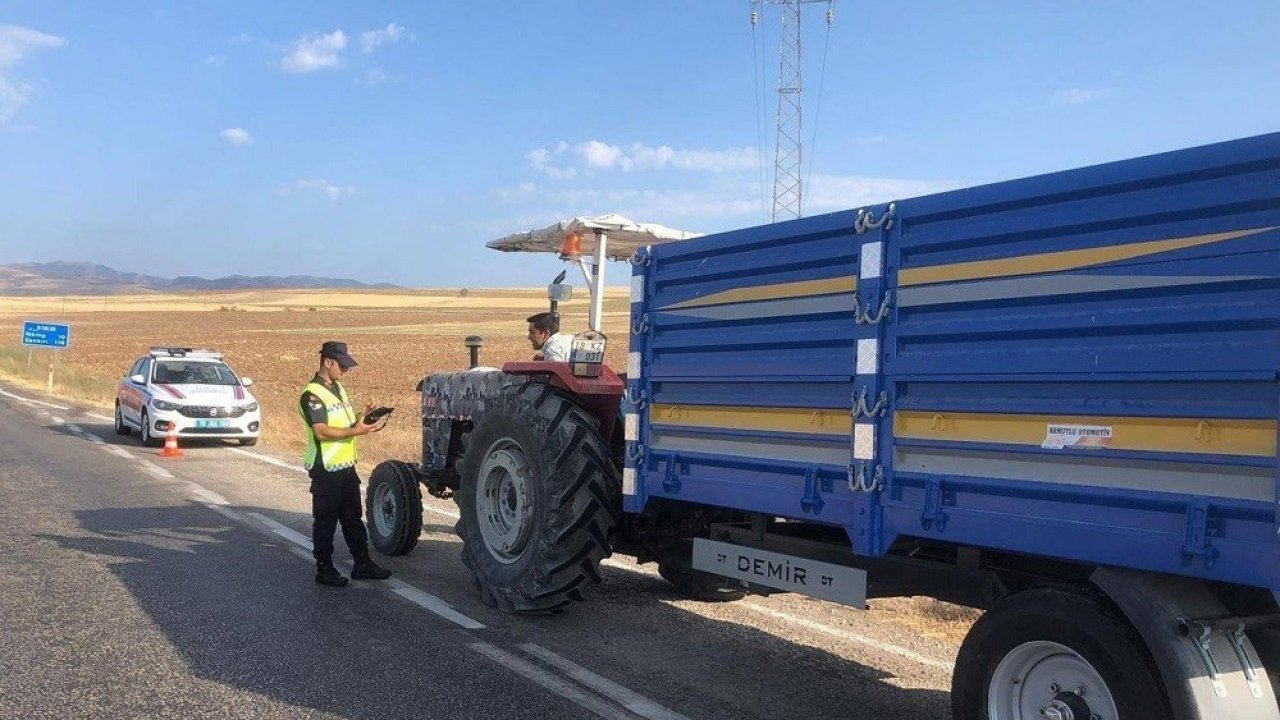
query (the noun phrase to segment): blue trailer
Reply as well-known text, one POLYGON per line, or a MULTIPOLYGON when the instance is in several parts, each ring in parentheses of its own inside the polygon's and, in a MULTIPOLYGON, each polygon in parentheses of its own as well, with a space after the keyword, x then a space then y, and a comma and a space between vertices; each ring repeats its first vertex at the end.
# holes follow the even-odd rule
POLYGON ((615 550, 658 562, 662 575, 697 597, 732 600, 746 591, 796 591, 862 608, 868 596, 927 595, 986 609, 961 648, 952 688, 955 718, 1280 718, 1268 670, 1280 670, 1280 530, 1276 421, 1280 415, 1280 133, 641 248, 632 259, 629 355, 624 375, 582 364, 522 363, 498 371, 437 374, 423 380, 424 462, 390 463, 374 471, 368 495, 375 544, 387 552, 408 552, 418 484, 459 500, 465 558, 488 602, 513 611, 553 610, 582 597, 600 559, 615 550))

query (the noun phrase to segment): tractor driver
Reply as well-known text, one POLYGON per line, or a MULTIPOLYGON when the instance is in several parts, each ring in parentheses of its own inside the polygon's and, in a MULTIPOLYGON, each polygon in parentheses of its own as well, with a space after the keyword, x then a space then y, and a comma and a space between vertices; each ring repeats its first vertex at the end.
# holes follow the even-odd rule
POLYGON ((568 362, 572 343, 572 336, 559 332, 559 319, 550 312, 542 312, 527 318, 528 326, 528 338, 533 348, 536 352, 533 359, 558 362, 568 362))

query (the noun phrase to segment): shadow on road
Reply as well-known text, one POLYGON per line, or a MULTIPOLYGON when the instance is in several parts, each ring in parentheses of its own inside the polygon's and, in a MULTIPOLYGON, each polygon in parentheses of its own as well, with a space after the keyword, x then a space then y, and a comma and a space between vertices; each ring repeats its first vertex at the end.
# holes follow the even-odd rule
MULTIPOLYGON (((557 717, 580 717, 583 711, 459 647, 477 640, 505 646, 535 641, 691 717, 907 718, 949 716, 949 697, 944 691, 894 688, 882 671, 758 629, 682 609, 665 581, 606 568, 606 582, 591 601, 551 618, 498 615, 477 605, 459 608, 488 624, 490 629, 467 633, 366 582, 338 592, 313 585, 310 565, 287 550, 287 543, 195 505, 78 511, 75 518, 92 537, 39 536, 69 550, 113 558, 111 569, 196 676, 268 696, 287 704, 348 717, 546 717, 547 698, 565 707, 557 717)), ((474 598, 471 582, 458 558, 459 544, 424 537, 412 556, 387 560, 403 578, 426 556, 436 571, 433 583, 456 583, 448 595, 474 598)), ((310 517, 245 506, 237 513, 264 513, 297 528, 309 527, 310 517)), ((452 524, 437 524, 426 530, 452 534, 452 524)), ((424 584, 428 592, 445 592, 424 584)))

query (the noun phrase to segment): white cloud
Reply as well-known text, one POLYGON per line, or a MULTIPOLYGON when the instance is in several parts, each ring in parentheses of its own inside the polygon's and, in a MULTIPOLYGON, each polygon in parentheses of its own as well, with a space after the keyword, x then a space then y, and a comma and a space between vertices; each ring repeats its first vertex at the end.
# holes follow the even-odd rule
POLYGON ((0 124, 4 124, 29 102, 35 87, 12 76, 10 71, 24 62, 30 54, 36 51, 60 47, 66 44, 66 39, 23 27, 11 25, 0 25, 0 124))
POLYGON ((354 194, 358 189, 351 185, 342 186, 336 185, 325 179, 312 178, 310 179, 298 179, 293 185, 280 188, 280 194, 287 195, 294 189, 305 190, 316 190, 324 193, 330 201, 335 201, 344 196, 354 194))
POLYGON ((328 68, 338 68, 341 64, 340 52, 347 46, 347 37, 341 29, 325 35, 307 35, 294 42, 289 53, 281 62, 281 66, 286 72, 302 74, 328 68))
POLYGON ((654 147, 639 143, 623 146, 613 145, 594 139, 571 146, 562 142, 554 149, 541 148, 527 153, 526 158, 534 168, 553 177, 573 177, 572 167, 566 168, 563 162, 552 164, 555 159, 574 161, 590 170, 620 170, 624 172, 667 169, 719 173, 753 170, 758 167, 758 152, 752 148, 736 148, 724 150, 677 149, 664 145, 654 147))
POLYGON ((1054 92, 1052 99, 1054 105, 1081 105, 1105 99, 1112 95, 1112 91, 1100 89, 1093 89, 1073 88, 1054 92))
POLYGON ((205 58, 205 63, 212 66, 220 66, 224 65, 226 61, 226 57, 222 55, 218 55, 210 55, 205 58))
POLYGON ((242 146, 252 143, 252 138, 248 132, 240 128, 227 128, 218 134, 232 146, 242 146))
POLYGON ((247 33, 241 33, 230 38, 228 42, 233 45, 244 45, 250 42, 251 38, 247 33))
POLYGON ((363 78, 356 81, 356 84, 371 87, 379 86, 387 82, 389 78, 386 72, 380 69, 372 69, 366 72, 363 78))
POLYGON ((383 44, 393 44, 406 37, 413 38, 407 34, 405 28, 393 22, 388 24, 384 29, 361 32, 360 39, 362 53, 372 53, 379 46, 383 44))
POLYGON ((543 148, 531 151, 525 154, 526 161, 536 170, 554 179, 573 179, 577 174, 577 169, 552 165, 551 161, 554 155, 563 152, 567 147, 566 143, 560 142, 555 151, 543 148))
MULTIPOLYGON (((549 218, 609 212, 618 212, 639 221, 669 223, 688 229, 736 227, 760 222, 763 213, 757 180, 743 175, 739 178, 729 178, 715 187, 694 189, 574 188, 560 187, 544 188, 528 183, 494 191, 499 200, 522 207, 543 206, 549 218)), ((956 182, 874 177, 814 175, 806 187, 804 202, 805 215, 814 215, 949 190, 959 186, 956 182)))
POLYGON ((857 176, 812 175, 804 189, 803 203, 805 214, 809 215, 850 209, 872 204, 931 194, 957 188, 961 184, 947 180, 926 180, 857 176))

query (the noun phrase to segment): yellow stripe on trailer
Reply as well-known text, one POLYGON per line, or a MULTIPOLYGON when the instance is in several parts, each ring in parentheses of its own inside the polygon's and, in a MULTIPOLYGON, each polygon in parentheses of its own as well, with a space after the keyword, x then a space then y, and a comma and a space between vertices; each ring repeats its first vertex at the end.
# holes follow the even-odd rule
POLYGON ((654 404, 650 411, 650 420, 653 424, 673 427, 787 432, 850 436, 852 431, 851 411, 807 408, 775 408, 728 406, 685 406, 670 404, 654 404))
POLYGON ((1235 239, 1276 229, 1267 227, 1247 230, 1093 248, 1035 254, 990 260, 965 262, 925 267, 904 269, 899 272, 899 285, 903 287, 923 284, 1017 276, 1065 271, 1235 239))
POLYGON ((732 289, 662 307, 660 310, 671 310, 741 302, 811 297, 832 294, 849 293, 856 290, 857 279, 854 275, 820 280, 801 281, 732 289))
POLYGON ((1107 428, 1109 432, 1105 449, 1116 450, 1266 457, 1276 457, 1277 422, 1267 420, 1239 420, 1235 419, 1026 415, 914 411, 900 411, 894 414, 894 434, 896 439, 905 439, 1043 446, 1051 435, 1051 428, 1107 428))

